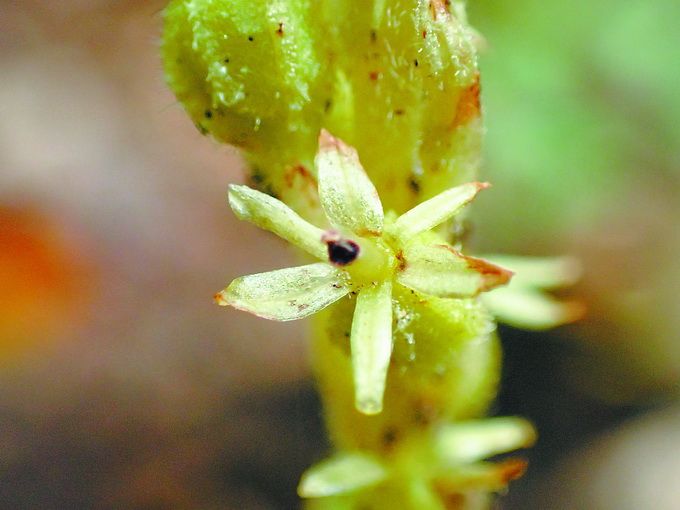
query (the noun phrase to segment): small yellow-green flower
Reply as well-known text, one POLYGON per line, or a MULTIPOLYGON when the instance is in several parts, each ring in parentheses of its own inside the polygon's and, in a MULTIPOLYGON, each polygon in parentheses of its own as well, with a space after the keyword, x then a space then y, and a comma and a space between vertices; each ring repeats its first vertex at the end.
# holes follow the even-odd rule
POLYGON ((381 411, 386 376, 392 349, 392 285, 401 285, 422 293, 447 298, 468 298, 508 282, 513 273, 483 260, 465 256, 430 231, 455 215, 488 185, 481 183, 469 183, 448 190, 422 203, 399 217, 386 216, 377 192, 361 165, 355 150, 324 131, 320 136, 316 162, 319 198, 329 224, 324 230, 310 224, 279 200, 245 186, 231 185, 229 193, 229 202, 236 215, 275 233, 324 262, 241 277, 235 280, 215 297, 219 304, 232 306, 272 320, 286 321, 303 318, 324 308, 347 295, 356 296, 356 305, 350 335, 356 406, 362 413, 373 414, 381 411))
POLYGON ((308 469, 303 475, 298 488, 299 496, 317 501, 309 508, 357 508, 370 507, 377 501, 387 506, 385 499, 390 497, 389 508, 417 508, 421 510, 443 510, 442 497, 482 492, 497 492, 505 490, 510 481, 522 475, 527 463, 520 459, 506 459, 497 463, 485 461, 489 457, 532 446, 536 437, 535 429, 524 419, 513 417, 501 417, 444 424, 404 444, 386 460, 365 452, 340 452, 308 469))

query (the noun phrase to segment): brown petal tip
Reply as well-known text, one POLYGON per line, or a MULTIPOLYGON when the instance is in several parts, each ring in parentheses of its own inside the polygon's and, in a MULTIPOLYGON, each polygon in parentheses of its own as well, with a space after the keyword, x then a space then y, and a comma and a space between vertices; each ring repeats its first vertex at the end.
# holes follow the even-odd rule
POLYGON ((229 304, 227 300, 225 299, 224 295, 224 291, 222 291, 216 294, 215 294, 213 298, 215 303, 220 306, 228 306, 229 304))
POLYGON ((506 485, 510 482, 519 478, 525 473, 528 466, 528 462, 522 459, 510 459, 499 464, 497 473, 499 481, 502 485, 506 485))
POLYGON ((483 292, 507 284, 514 274, 512 271, 491 263, 483 259, 471 257, 465 257, 468 267, 482 275, 483 281, 479 292, 483 292))
POLYGON ((318 141, 319 145, 319 150, 338 149, 345 145, 341 140, 333 136, 330 132, 325 129, 322 129, 319 135, 318 141))

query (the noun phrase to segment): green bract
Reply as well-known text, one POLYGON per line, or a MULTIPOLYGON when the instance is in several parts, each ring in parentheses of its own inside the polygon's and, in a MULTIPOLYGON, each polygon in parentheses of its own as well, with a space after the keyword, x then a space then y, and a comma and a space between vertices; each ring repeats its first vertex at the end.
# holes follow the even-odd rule
POLYGON ((316 162, 319 185, 319 199, 332 229, 324 231, 309 224, 284 204, 265 194, 243 186, 231 185, 229 196, 230 204, 237 215, 273 232, 326 262, 238 278, 216 297, 219 303, 248 311, 265 318, 284 321, 302 318, 320 310, 347 295, 357 296, 350 338, 357 409, 366 414, 380 413, 393 340, 392 325, 393 283, 424 294, 442 298, 469 298, 510 281, 511 272, 483 260, 464 256, 437 236, 429 231, 454 215, 486 185, 476 183, 461 185, 427 201, 395 219, 385 216, 377 191, 363 169, 354 150, 322 130, 316 162))

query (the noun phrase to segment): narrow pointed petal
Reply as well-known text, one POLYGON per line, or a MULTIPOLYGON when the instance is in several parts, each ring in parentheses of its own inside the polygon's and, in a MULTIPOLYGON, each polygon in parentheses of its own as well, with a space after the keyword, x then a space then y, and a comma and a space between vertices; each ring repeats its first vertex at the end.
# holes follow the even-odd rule
POLYGON ((473 420, 446 425, 437 432, 436 448, 445 464, 454 465, 472 463, 496 455, 533 445, 536 439, 536 432, 532 425, 526 420, 515 417, 496 418, 473 420))
POLYGON ((577 282, 581 276, 582 270, 581 265, 577 259, 568 256, 558 257, 533 257, 502 255, 484 255, 483 258, 513 271, 515 275, 512 283, 513 287, 521 286, 544 289, 554 289, 571 285, 577 282))
POLYGON ((351 329, 351 350, 355 389, 355 404, 358 411, 369 415, 376 414, 381 412, 388 368, 392 349, 392 306, 391 297, 392 285, 391 281, 385 281, 374 287, 368 287, 361 290, 358 296, 351 329))
POLYGON ((384 220, 383 209, 377 191, 362 167, 355 149, 347 145, 324 130, 319 137, 319 150, 315 162, 318 172, 319 194, 322 206, 329 220, 335 227, 351 231, 360 236, 381 234, 384 220))
POLYGON ((489 187, 488 183, 471 182, 449 189, 422 203, 400 216, 390 228, 390 232, 404 243, 420 233, 427 231, 455 216, 461 209, 473 200, 480 191, 489 187))
POLYGON ((327 260, 327 249, 321 239, 324 231, 310 224, 282 202, 266 194, 242 185, 229 185, 229 202, 236 216, 240 219, 249 221, 262 228, 272 232, 316 257, 322 260, 327 260))
POLYGON ((357 453, 346 453, 337 455, 310 468, 303 474, 298 489, 298 495, 303 498, 317 498, 344 494, 376 485, 387 478, 387 470, 379 461, 368 455, 357 453))
POLYGON ((220 306, 231 306, 271 320, 286 321, 303 318, 324 308, 349 293, 350 289, 346 273, 324 263, 307 265, 240 277, 233 281, 227 288, 216 295, 215 300, 220 306))
POLYGON ((519 286, 515 287, 514 282, 506 288, 498 289, 493 292, 486 294, 482 297, 483 302, 492 314, 500 321, 518 328, 533 330, 543 330, 574 322, 584 315, 585 309, 582 304, 575 302, 561 302, 542 292, 529 288, 519 286))
POLYGON ((507 283, 513 274, 509 271, 481 259, 464 256, 447 244, 425 244, 413 242, 403 250, 404 267, 397 275, 398 281, 405 286, 423 293, 446 298, 457 298, 472 297, 482 292, 507 283))
POLYGON ((520 459, 510 459, 497 463, 478 463, 467 466, 462 466, 437 477, 434 483, 438 490, 444 494, 448 492, 456 494, 468 491, 502 491, 508 486, 509 482, 522 476, 527 469, 527 462, 520 459))

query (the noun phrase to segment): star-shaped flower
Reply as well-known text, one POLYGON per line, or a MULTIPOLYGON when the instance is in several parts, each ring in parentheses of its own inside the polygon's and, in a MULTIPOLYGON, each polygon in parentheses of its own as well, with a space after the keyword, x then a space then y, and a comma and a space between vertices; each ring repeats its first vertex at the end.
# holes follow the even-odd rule
POLYGON ((367 415, 381 412, 386 377, 392 349, 392 287, 402 285, 418 292, 445 298, 468 298, 508 282, 512 272, 481 259, 464 256, 430 230, 453 217, 488 184, 474 182, 452 188, 422 203, 400 216, 385 215, 378 193, 362 167, 355 150, 323 130, 319 139, 319 150, 316 159, 319 199, 331 228, 322 229, 312 225, 279 200, 246 186, 232 185, 229 191, 229 202, 236 215, 280 236, 323 262, 237 278, 215 298, 220 305, 229 305, 268 319, 285 321, 303 318, 320 310, 347 295, 357 295, 350 337, 356 408, 367 415))
POLYGON ((442 509, 442 497, 479 492, 499 492, 505 490, 509 482, 521 476, 526 468, 525 460, 509 458, 496 463, 483 460, 493 456, 532 446, 537 438, 533 426, 524 419, 513 417, 501 417, 444 424, 423 435, 416 435, 402 445, 386 460, 367 452, 340 452, 308 469, 302 476, 297 493, 304 498, 332 498, 338 496, 350 499, 354 507, 362 507, 378 497, 380 502, 386 493, 372 490, 392 485, 408 503, 401 501, 403 507, 425 509, 442 509))

